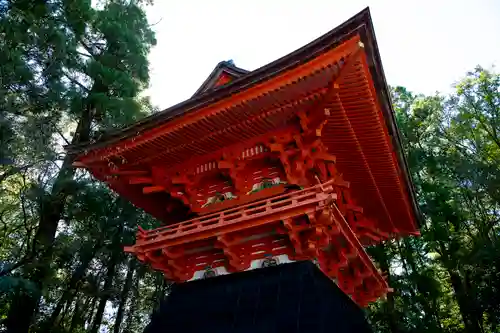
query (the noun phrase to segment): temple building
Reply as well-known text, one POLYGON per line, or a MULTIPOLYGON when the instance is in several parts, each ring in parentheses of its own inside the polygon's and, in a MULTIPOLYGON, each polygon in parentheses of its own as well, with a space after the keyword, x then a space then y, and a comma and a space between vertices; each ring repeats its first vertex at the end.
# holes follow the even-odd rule
MULTIPOLYGON (((75 157, 74 165, 85 169, 116 192, 161 221, 164 225, 151 231, 138 227, 136 244, 124 248, 142 262, 164 273, 166 278, 179 283, 180 288, 199 288, 204 283, 233 283, 233 278, 258 279, 250 270, 276 272, 279 266, 299 267, 298 263, 310 261, 333 286, 337 286, 350 301, 363 308, 390 291, 390 287, 364 248, 393 238, 418 235, 419 215, 413 188, 403 153, 369 11, 365 9, 343 24, 301 48, 252 72, 236 67, 232 61, 219 63, 190 99, 148 117, 126 128, 106 135, 96 142, 67 147, 75 157)), ((296 329, 305 332, 323 331, 296 329)), ((288 276, 294 272, 288 267, 288 276)))

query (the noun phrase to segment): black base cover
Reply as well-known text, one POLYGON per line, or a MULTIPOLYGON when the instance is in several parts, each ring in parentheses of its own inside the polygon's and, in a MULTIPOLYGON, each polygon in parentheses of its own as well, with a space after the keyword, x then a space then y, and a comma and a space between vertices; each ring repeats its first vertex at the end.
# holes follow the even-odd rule
POLYGON ((162 304, 159 311, 153 314, 151 322, 145 330, 145 333, 184 333, 188 332, 219 333, 272 333, 324 332, 339 333, 371 333, 362 310, 311 262, 295 262, 266 268, 194 281, 175 285, 170 294, 162 304))

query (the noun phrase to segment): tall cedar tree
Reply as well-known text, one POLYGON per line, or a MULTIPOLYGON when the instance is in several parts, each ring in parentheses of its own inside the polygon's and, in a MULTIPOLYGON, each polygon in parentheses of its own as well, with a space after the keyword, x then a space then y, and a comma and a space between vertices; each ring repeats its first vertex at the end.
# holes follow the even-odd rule
MULTIPOLYGON (((11 80, 25 80, 27 92, 16 92, 18 85, 13 81, 14 92, 5 92, 6 104, 20 103, 15 94, 26 94, 28 108, 37 108, 36 112, 43 113, 51 133, 67 119, 76 123, 76 129, 70 143, 75 144, 90 141, 98 131, 108 129, 132 122, 141 116, 142 107, 137 97, 139 92, 147 86, 149 77, 147 55, 155 40, 140 3, 136 1, 106 1, 93 8, 90 0, 51 1, 45 2, 24 0, 1 3, 2 29, 7 30, 8 40, 15 44, 17 34, 26 42, 21 49, 22 54, 5 55, 27 66, 26 77, 13 76, 11 80), (33 101, 28 100, 31 94, 37 95, 33 101), (34 60, 25 59, 32 56, 34 60)), ((66 200, 74 191, 74 171, 72 167, 73 157, 66 155, 49 189, 39 194, 39 221, 30 247, 29 260, 32 264, 24 266, 23 276, 35 284, 39 292, 43 292, 47 280, 50 276, 50 265, 53 255, 52 248, 59 223, 63 220, 66 200)), ((9 332, 28 332, 38 306, 41 294, 19 291, 11 303, 6 323, 9 332)), ((2 133, 13 132, 6 124, 2 133)), ((18 117, 23 117, 22 110, 10 112, 19 112, 18 117)), ((8 152, 10 147, 1 147, 8 152)))

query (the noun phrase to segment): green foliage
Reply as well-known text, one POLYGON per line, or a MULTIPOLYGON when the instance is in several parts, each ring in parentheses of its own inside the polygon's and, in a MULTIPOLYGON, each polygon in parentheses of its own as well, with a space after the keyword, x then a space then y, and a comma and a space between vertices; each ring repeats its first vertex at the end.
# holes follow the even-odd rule
MULTIPOLYGON (((27 331, 31 320, 31 331, 78 331, 93 323, 113 326, 104 313, 94 313, 100 299, 109 299, 116 304, 123 279, 125 258, 121 247, 134 241, 136 224, 152 225, 152 219, 99 184, 95 183, 84 173, 75 173, 71 166, 71 157, 64 154, 62 145, 92 140, 106 130, 126 125, 136 121, 153 110, 148 99, 140 98, 139 93, 148 86, 149 74, 147 57, 150 49, 156 42, 145 15, 143 1, 118 0, 102 1, 94 4, 89 0, 49 1, 16 0, 12 1, 0 0, 0 157, 0 260, 3 264, 0 273, 0 332, 4 324, 16 331, 27 331)), ((141 309, 139 293, 136 301, 138 311, 150 312, 149 308, 141 309)), ((146 268, 141 276, 134 277, 137 281, 152 274, 146 268)), ((131 315, 125 310, 124 321, 131 315)), ((141 292, 140 296, 149 297, 147 292, 141 292)))
MULTIPOLYGON (((499 235, 499 165, 500 142, 498 136, 500 109, 500 76, 493 72, 478 68, 466 76, 456 87, 456 92, 448 96, 431 96, 415 95, 400 86, 393 89, 393 98, 396 115, 403 138, 403 144, 424 217, 421 237, 392 242, 385 252, 390 262, 390 280, 395 290, 391 312, 398 320, 398 332, 497 332, 499 327, 499 301, 493 296, 498 294, 500 271, 498 263, 500 246, 499 235)), ((380 332, 393 331, 387 324, 389 315, 381 302, 372 306, 369 315, 380 332)))
POLYGON ((22 278, 10 276, 4 276, 0 278, 0 290, 6 291, 8 296, 18 289, 22 289, 24 292, 28 293, 35 294, 39 293, 39 291, 33 282, 22 278))

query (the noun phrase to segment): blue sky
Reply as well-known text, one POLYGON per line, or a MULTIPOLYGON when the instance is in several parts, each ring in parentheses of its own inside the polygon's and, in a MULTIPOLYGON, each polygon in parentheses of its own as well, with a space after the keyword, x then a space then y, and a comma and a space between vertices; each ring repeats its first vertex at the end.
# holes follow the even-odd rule
POLYGON ((367 6, 371 11, 383 64, 388 83, 392 85, 403 85, 413 91, 427 93, 450 91, 452 83, 460 79, 466 72, 479 64, 485 67, 500 66, 500 0, 440 0, 400 1, 392 0, 362 1, 312 0, 222 1, 185 0, 179 1, 156 0, 156 4, 148 9, 148 16, 157 34, 158 45, 154 48, 150 56, 151 74, 151 86, 147 92, 155 105, 163 109, 190 97, 219 61, 233 59, 237 66, 250 70, 260 67, 302 46, 332 29, 367 6))

